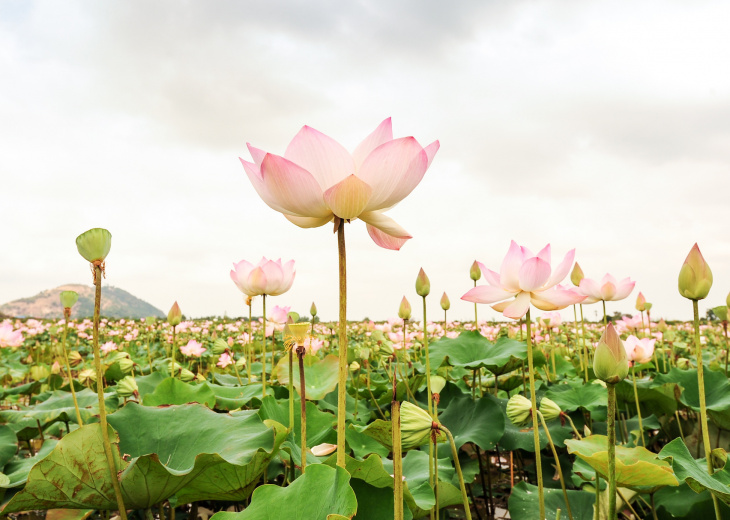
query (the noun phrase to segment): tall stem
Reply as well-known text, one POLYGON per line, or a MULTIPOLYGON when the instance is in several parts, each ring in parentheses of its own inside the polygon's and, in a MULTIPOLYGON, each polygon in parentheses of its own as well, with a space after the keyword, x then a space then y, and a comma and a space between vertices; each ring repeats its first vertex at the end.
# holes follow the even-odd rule
POLYGON ((402 459, 400 403, 395 397, 395 383, 396 377, 394 374, 394 398, 391 404, 392 449, 394 478, 394 520, 403 520, 404 516, 403 503, 402 459))
MULTIPOLYGON (((459 481, 466 518, 468 520, 472 520, 470 507, 467 495, 466 488, 458 456, 458 453, 453 436, 449 430, 444 426, 442 425, 438 427, 446 433, 450 443, 453 457, 459 481)), ((544 519, 544 511, 541 509, 541 518, 544 519)))
POLYGON ((603 321, 604 329, 607 325, 607 321, 606 306, 605 300, 602 300, 603 310, 603 321))
POLYGON ((616 517, 616 490, 617 492, 616 479, 615 448, 616 440, 615 427, 616 401, 615 384, 607 383, 608 396, 607 425, 608 436, 607 440, 608 446, 608 482, 609 486, 608 495, 608 520, 614 520, 616 517))
MULTIPOLYGON (((474 303, 474 310, 475 318, 474 327, 475 325, 475 330, 478 330, 478 322, 477 307, 477 303, 474 303)), ((474 287, 478 286, 477 285, 477 281, 475 279, 474 283, 474 287)))
MULTIPOLYGON (((701 430, 708 471, 711 476, 713 473, 713 467, 711 457, 711 448, 709 436, 706 403, 703 367, 702 350, 700 338, 698 300, 692 300, 693 304, 694 326, 694 336, 697 360, 697 373, 700 402, 701 430)), ((721 515, 718 501, 714 493, 712 495, 714 508, 717 520, 721 520, 721 515)))
POLYGON ((431 384, 431 373, 428 338, 427 329, 426 297, 424 295, 423 300, 423 325, 424 347, 425 360, 426 370, 427 392, 428 411, 434 418, 431 384))
POLYGON ((170 377, 175 377, 175 365, 176 343, 176 327, 177 326, 173 325, 173 334, 172 339, 171 356, 170 377))
POLYGON ((306 395, 304 365, 305 348, 302 346, 298 346, 297 351, 299 368, 300 382, 301 421, 301 463, 302 473, 305 473, 307 444, 306 433, 306 395))
POLYGON ((262 343, 262 398, 266 396, 266 382, 267 378, 266 369, 266 295, 264 294, 262 295, 263 309, 263 320, 262 343))
POLYGON ((545 507, 541 455, 539 435, 538 410, 536 400, 532 343, 531 338, 531 318, 529 307, 525 317, 526 327, 526 338, 528 358, 528 372, 530 389, 531 409, 533 424, 534 441, 537 477, 538 487, 540 519, 545 519, 545 507))
POLYGON ((640 407, 640 402, 639 398, 637 385, 636 381, 635 366, 632 365, 632 375, 634 394, 635 400, 635 404, 637 408, 637 412, 641 437, 642 446, 646 446, 643 427, 642 418, 640 407))
POLYGON ((289 432, 293 431, 294 423, 294 407, 293 372, 293 358, 295 346, 292 346, 289 350, 289 382, 288 386, 289 396, 289 432))
POLYGON ((730 359, 730 347, 728 339, 727 322, 724 321, 722 326, 723 326, 725 342, 726 351, 725 368, 725 374, 727 378, 728 372, 728 362, 730 359))
POLYGON ((254 347, 252 325, 252 301, 250 301, 248 305, 249 309, 249 318, 248 327, 249 331, 248 338, 249 339, 248 344, 249 348, 248 349, 247 372, 248 382, 250 384, 252 380, 252 370, 251 366, 254 361, 254 347))
POLYGON ((77 419, 77 422, 79 427, 83 426, 83 422, 81 416, 74 385, 74 379, 72 375, 71 369, 67 353, 66 343, 67 343, 68 316, 66 316, 64 320, 64 328, 62 340, 62 345, 65 363, 68 376, 77 419))
POLYGON ((583 308, 582 304, 579 305, 580 310, 581 322, 581 336, 583 351, 584 352, 585 364, 584 368, 585 372, 585 381, 588 382, 588 367, 590 363, 589 357, 589 353, 586 342, 585 325, 584 321, 583 308))
POLYGON ((566 488, 558 454, 555 447, 549 430, 542 413, 538 411, 543 428, 545 432, 554 457, 556 462, 556 466, 558 473, 564 498, 566 503, 568 515, 571 520, 573 520, 572 512, 566 488))
POLYGON ((95 368, 97 377, 97 393, 98 397, 100 422, 103 442, 112 484, 115 494, 121 520, 127 520, 126 511, 117 474, 117 470, 113 454, 109 437, 104 397, 103 375, 99 345, 99 331, 102 273, 100 265, 94 265, 95 305, 94 310, 93 333, 93 344, 95 368))
POLYGON ((346 397, 347 367, 347 319, 346 315, 347 301, 346 266, 345 231, 345 221, 340 221, 338 228, 338 246, 339 298, 339 360, 338 383, 338 405, 337 428, 337 465, 344 468, 346 464, 345 455, 346 397))

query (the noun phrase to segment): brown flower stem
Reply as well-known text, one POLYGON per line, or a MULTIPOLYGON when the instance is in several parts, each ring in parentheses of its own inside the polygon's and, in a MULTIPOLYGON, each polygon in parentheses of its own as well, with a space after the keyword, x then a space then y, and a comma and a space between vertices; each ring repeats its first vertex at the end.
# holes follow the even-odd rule
POLYGON ((100 265, 94 265, 95 305, 94 309, 93 330, 93 344, 95 368, 97 376, 97 391, 99 406, 100 423, 103 442, 112 484, 114 491, 121 520, 127 520, 126 510, 117 474, 117 470, 113 454, 109 437, 104 398, 103 374, 99 344, 99 331, 102 273, 100 265))
POLYGON ((68 357, 66 345, 67 343, 68 315, 64 320, 64 328, 62 340, 62 346, 66 368, 68 376, 77 419, 77 422, 79 427, 83 426, 83 420, 82 420, 74 386, 74 382, 68 357))
POLYGON ((305 348, 302 346, 298 346, 297 351, 299 368, 300 384, 301 419, 301 465, 302 473, 305 473, 307 444, 306 435, 306 396, 304 362, 305 348))
POLYGON ((345 221, 340 221, 337 229, 338 243, 339 300, 339 346, 338 398, 337 433, 337 465, 343 468, 346 466, 345 451, 346 402, 346 393, 347 372, 347 319, 346 315, 347 303, 346 264, 345 231, 345 221))
POLYGON ((529 307, 525 317, 526 327, 526 337, 528 360, 528 371, 530 390, 530 394, 533 425, 534 443, 538 488, 539 502, 540 519, 545 519, 545 506, 541 455, 539 435, 539 426, 537 413, 538 411, 536 400, 533 354, 531 335, 531 318, 529 307))

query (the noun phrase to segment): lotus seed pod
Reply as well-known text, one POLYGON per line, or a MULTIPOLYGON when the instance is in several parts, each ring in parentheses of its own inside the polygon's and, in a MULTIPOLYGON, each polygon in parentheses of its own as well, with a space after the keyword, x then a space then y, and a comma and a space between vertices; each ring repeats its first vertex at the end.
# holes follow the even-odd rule
POLYGON ((182 319, 182 313, 180 308, 177 302, 175 301, 168 314, 167 319, 168 323, 174 327, 181 323, 182 319))
POLYGON ((404 295, 401 302, 398 313, 399 318, 406 320, 410 319, 412 311, 410 304, 404 295))
POLYGON ((531 419, 531 404, 530 400, 520 394, 516 394, 509 399, 506 409, 506 415, 515 426, 522 427, 528 425, 531 419))
POLYGON ((685 370, 689 368, 690 367, 690 363, 688 359, 684 358, 679 358, 676 362, 677 367, 683 370, 685 370))
POLYGON ((726 306, 719 306, 712 309, 713 313, 722 321, 727 323, 728 317, 728 307, 726 306))
POLYGON ((111 234, 108 230, 101 228, 93 228, 83 233, 76 238, 76 243, 78 251, 86 260, 92 263, 97 262, 103 262, 110 251, 111 243, 111 234))
POLYGON ((544 397, 541 401, 539 406, 539 410, 543 416, 546 421, 550 421, 559 418, 562 412, 561 408, 553 401, 551 399, 544 397))
POLYGON ((607 383, 614 384, 618 383, 628 375, 629 367, 627 355, 623 343, 615 330, 613 324, 609 323, 600 339, 595 352, 593 366, 594 372, 597 378, 607 383))
POLYGON ((433 394, 438 394, 442 391, 446 384, 446 379, 437 375, 433 375, 435 376, 431 376, 431 390, 433 394))
POLYGON ((311 324, 307 322, 303 322, 299 323, 292 323, 285 325, 284 329, 284 333, 285 341, 288 339, 295 343, 297 345, 304 345, 306 339, 311 326, 311 324))
POLYGON ((428 296, 430 292, 430 281, 422 268, 421 267, 418 274, 415 285, 417 294, 422 297, 428 296))
POLYGON ((127 358, 122 358, 117 361, 119 364, 120 369, 122 373, 127 374, 131 373, 134 367, 135 363, 131 359, 127 358))
POLYGON ((83 385, 87 385, 91 382, 96 382, 96 371, 93 369, 86 369, 79 372, 78 377, 79 382, 83 385))
POLYGON ((450 309, 450 301, 446 293, 444 292, 441 298, 440 303, 442 310, 447 311, 450 309))
POLYGON ((647 313, 650 311, 653 306, 653 304, 648 302, 647 301, 644 305, 647 313))
POLYGON ((226 341, 221 338, 217 338, 213 343, 211 348, 211 352, 215 355, 219 355, 228 350, 229 346, 226 341))
POLYGON ((392 356, 394 352, 394 350, 392 346, 392 343, 388 341, 384 341, 378 346, 378 350, 381 355, 388 356, 392 356))
POLYGON ((576 262, 571 273, 570 278, 571 281, 576 287, 580 285, 580 283, 584 277, 584 273, 578 263, 576 262))
POLYGON ((245 357, 243 356, 241 356, 236 362, 235 364, 236 366, 239 370, 244 369, 245 369, 246 365, 247 362, 245 357))
POLYGON ((69 310, 78 300, 78 293, 74 291, 69 290, 67 291, 62 291, 60 294, 60 300, 61 304, 64 309, 68 308, 69 310))
POLYGON ((310 309, 310 314, 313 318, 314 317, 317 315, 317 308, 314 302, 312 302, 310 309))
POLYGON ((481 277, 482 273, 478 263, 475 259, 470 269, 470 277, 474 282, 478 281, 481 277))
POLYGON ((69 365, 73 367, 74 367, 81 363, 83 359, 79 352, 75 351, 71 351, 68 353, 69 365))
POLYGON ((199 382, 205 382, 207 381, 205 377, 201 374, 199 372, 196 376, 196 381, 199 382))
POLYGON ((418 447, 428 442, 433 425, 433 421, 428 412, 405 400, 401 405, 400 415, 401 419, 401 437, 402 447, 404 451, 418 447))
POLYGON ((357 372, 361 368, 360 364, 356 361, 353 361, 349 366, 350 373, 351 372, 357 372))
POLYGON ((184 382, 189 382, 195 379, 195 374, 189 370, 184 368, 183 368, 180 373, 180 379, 184 382))
POLYGON ((127 398, 137 394, 138 392, 138 386, 135 379, 133 375, 129 375, 120 380, 117 384, 117 393, 119 397, 127 398))
POLYGON ((695 244, 686 258, 679 273, 678 286, 680 294, 684 297, 693 300, 700 300, 706 298, 709 292, 713 282, 713 278, 711 270, 709 266, 704 259, 699 249, 697 244, 695 244))
POLYGON ((646 300, 642 292, 639 292, 638 296, 637 297, 635 307, 637 311, 641 312, 646 310, 646 300))

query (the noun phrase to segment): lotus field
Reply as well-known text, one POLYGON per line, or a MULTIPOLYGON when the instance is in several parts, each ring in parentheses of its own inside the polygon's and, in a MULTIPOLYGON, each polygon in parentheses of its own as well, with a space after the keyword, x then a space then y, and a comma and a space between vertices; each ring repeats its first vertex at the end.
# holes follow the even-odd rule
POLYGON ((582 272, 573 250, 553 257, 549 244, 536 253, 512 241, 500 267, 464 260, 464 293, 451 296, 474 303, 474 320, 449 320, 450 296, 433 294, 427 274, 414 265, 414 287, 387 322, 347 321, 347 263, 345 232, 349 224, 362 219, 376 245, 397 251, 411 236, 384 213, 415 189, 437 154, 439 142, 423 147, 412 137, 394 139, 388 118, 352 152, 312 128, 303 127, 280 157, 249 145, 251 160, 240 159, 255 191, 270 207, 301 228, 334 225, 339 268, 339 321, 321 322, 314 302, 310 309, 290 309, 285 298, 296 277, 295 260, 237 259, 230 273, 232 291, 241 291, 246 313, 238 319, 187 320, 176 302, 165 319, 113 320, 100 316, 103 278, 114 279, 111 232, 97 227, 76 237, 80 265, 90 264, 96 295, 94 318, 75 317, 76 292, 62 292, 63 320, 6 319, 0 323, 0 373, 3 383, 0 417, 0 488, 4 494, 2 514, 17 517, 29 512, 66 520, 95 517, 238 520, 295 518, 300 520, 445 518, 492 519, 730 518, 730 473, 726 450, 730 442, 730 382, 728 378, 727 306, 721 304, 701 320, 697 303, 709 296, 713 273, 696 245, 677 269, 679 291, 695 314, 693 322, 666 323, 652 318, 652 307, 630 278, 582 272), (635 316, 606 316, 606 301, 635 299, 635 316), (501 322, 480 321, 486 304, 505 317, 501 322), (583 319, 588 306, 599 310, 599 322, 583 319), (425 315, 438 299, 444 313, 425 315))

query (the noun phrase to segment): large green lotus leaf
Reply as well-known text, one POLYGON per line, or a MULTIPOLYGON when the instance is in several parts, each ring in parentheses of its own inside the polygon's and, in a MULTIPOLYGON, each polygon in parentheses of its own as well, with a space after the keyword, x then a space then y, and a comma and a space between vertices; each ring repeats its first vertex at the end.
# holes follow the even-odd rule
POLYGON ((56 439, 46 439, 41 448, 33 457, 24 457, 16 456, 5 465, 3 471, 9 479, 9 483, 4 487, 11 488, 20 486, 26 483, 29 473, 34 464, 43 459, 53 450, 58 442, 56 439))
POLYGON ((464 331, 456 338, 442 338, 430 345, 429 350, 433 366, 439 366, 445 361, 451 366, 474 370, 480 368, 485 368, 496 375, 505 374, 522 366, 522 362, 527 359, 527 348, 526 343, 503 337, 499 338, 496 343, 492 343, 476 331, 464 331))
MULTIPOLYGON (((30 408, 19 410, 8 410, 0 411, 0 420, 9 423, 21 423, 25 420, 39 421, 42 427, 46 427, 57 421, 77 423, 75 408, 72 394, 61 391, 53 391, 49 398, 30 408)), ((97 420, 94 416, 98 414, 98 397, 96 392, 89 389, 86 389, 76 394, 81 416, 85 424, 97 420)), ((105 398, 105 405, 108 411, 116 410, 118 403, 118 399, 115 393, 106 393, 105 398)))
MULTIPOLYGON (((499 404, 502 411, 505 416, 504 423, 504 433, 499 442, 500 447, 508 451, 512 451, 520 449, 531 452, 535 452, 534 445, 534 435, 531 427, 519 427, 514 425, 510 420, 506 419, 506 399, 499 399, 499 404)), ((553 441, 556 447, 564 447, 565 440, 573 438, 573 432, 569 425, 562 426, 560 421, 552 421, 548 423, 548 428, 553 441)), ((545 449, 548 445, 548 439, 541 425, 539 428, 539 434, 540 450, 545 449)), ((493 399, 497 399, 492 396, 484 396, 493 399)))
POLYGON ((333 468, 320 464, 307 466, 306 472, 289 486, 284 488, 277 485, 264 485, 257 488, 252 496, 250 505, 240 513, 218 512, 210 520, 278 520, 289 518, 300 520, 327 520, 328 516, 336 514, 350 518, 356 513, 358 506, 355 494, 349 484, 351 475, 343 468, 333 468))
MULTIPOLYGON (((336 432, 333 428, 337 420, 336 416, 318 409, 314 403, 306 402, 306 411, 307 447, 312 447, 326 442, 331 443, 336 440, 336 432)), ((258 413, 262 420, 270 419, 287 426, 289 425, 289 404, 288 400, 277 401, 273 396, 267 396, 263 401, 258 413)), ((301 445, 301 407, 300 400, 295 400, 294 426, 292 432, 294 444, 301 445)))
POLYGON ((0 425, 0 470, 14 457, 17 451, 17 438, 13 429, 6 425, 0 425))
MULTIPOLYGON (((523 481, 515 485, 509 498, 508 505, 510 516, 513 520, 534 520, 539 509, 539 497, 537 488, 523 481)), ((568 490, 567 492, 574 520, 592 520, 594 515, 595 494, 589 492, 568 490)), ((546 519, 555 520, 557 508, 561 510, 561 519, 568 519, 567 506, 561 489, 544 489, 546 519)))
POLYGON ((145 395, 142 401, 145 406, 180 405, 190 403, 201 403, 213 409, 217 398, 207 383, 198 384, 194 385, 189 383, 185 383, 178 379, 168 377, 157 385, 155 389, 152 393, 145 395))
POLYGON ((554 401, 560 407, 563 412, 572 412, 581 408, 591 412, 607 407, 607 390, 603 386, 596 384, 578 385, 558 385, 550 387, 544 396, 554 401))
POLYGON ((46 511, 45 520, 85 520, 94 513, 93 509, 82 510, 64 509, 54 509, 46 511))
MULTIPOLYGON (((418 508, 426 510, 431 508, 435 503, 435 498, 433 490, 429 484, 429 456, 427 451, 410 450, 403 459, 403 473, 406 482, 413 497, 415 504, 418 508)), ((456 472, 449 457, 448 458, 438 459, 438 468, 439 480, 447 483, 452 481, 456 472)), ((445 508, 445 505, 440 499, 440 506, 445 508)), ((461 504, 461 496, 455 504, 461 504)))
MULTIPOLYGON (((215 408, 219 410, 236 410, 250 403, 252 399, 256 399, 260 402, 262 399, 262 392, 263 386, 259 383, 254 383, 243 386, 228 386, 213 384, 208 384, 215 395, 216 401, 215 408)), ((269 385, 267 388, 267 395, 274 395, 274 392, 269 385)))
MULTIPOLYGON (((393 489, 385 487, 379 488, 369 484, 366 481, 353 478, 350 482, 351 487, 355 493, 358 505, 358 511, 352 520, 392 520, 394 517, 394 496, 393 489)), ((404 520, 411 520, 413 517, 409 507, 404 507, 404 520)))
POLYGON ((140 376, 136 376, 135 379, 138 387, 138 391, 140 398, 144 398, 148 394, 153 393, 159 384, 167 378, 161 372, 155 371, 148 375, 140 376))
POLYGON ((5 398, 11 395, 24 395, 37 394, 40 390, 42 385, 42 381, 34 381, 22 385, 16 386, 12 388, 3 389, 0 393, 0 398, 5 398))
POLYGON ((669 461, 678 479, 685 482, 697 493, 707 489, 719 499, 730 505, 730 473, 725 470, 717 471, 712 475, 708 475, 706 462, 702 460, 695 460, 681 439, 677 438, 670 442, 659 452, 658 457, 669 461))
MULTIPOLYGON (((304 369, 305 381, 305 394, 307 400, 320 400, 335 389, 338 383, 338 370, 339 364, 338 357, 334 355, 329 355, 321 360, 314 356, 309 356, 305 357, 304 369)), ((275 375, 279 383, 283 386, 287 386, 289 382, 289 366, 288 355, 280 359, 275 369, 275 375)), ((300 394, 300 378, 298 361, 295 357, 293 368, 293 385, 297 393, 300 394)))
MULTIPOLYGON (((715 518, 714 506, 711 493, 704 491, 698 493, 691 489, 686 483, 682 483, 679 487, 665 487, 656 492, 655 497, 655 504, 658 516, 662 520, 684 519, 689 520, 708 518, 715 518)), ((722 519, 727 520, 730 516, 730 509, 720 501, 722 519)))
MULTIPOLYGON (((372 402, 369 395, 365 398, 361 397, 357 399, 348 393, 346 395, 346 418, 349 423, 355 424, 366 425, 374 415, 375 406, 372 402)), ((336 415, 337 413, 337 391, 332 391, 317 403, 318 407, 324 410, 330 411, 336 415)), ((391 392, 382 394, 383 401, 389 404, 392 397, 392 389, 391 392)), ((404 385, 402 395, 405 396, 405 387, 404 385)), ((401 390, 397 389, 399 395, 401 395, 401 390)), ((398 384, 400 389, 401 383, 398 384)))
MULTIPOLYGON (((679 399, 683 404, 692 408, 696 411, 700 411, 699 398, 699 388, 696 369, 682 370, 673 367, 668 374, 658 374, 654 381, 655 385, 670 383, 677 383, 683 390, 679 399)), ((705 369, 703 372, 704 378, 707 410, 720 411, 730 409, 730 382, 723 372, 714 371, 705 369)))
MULTIPOLYGON (((659 385, 655 381, 643 380, 637 380, 637 391, 642 409, 645 415, 650 412, 656 415, 668 414, 669 415, 674 414, 677 408, 677 402, 680 395, 680 391, 676 383, 666 383, 659 385)), ((633 383, 629 380, 625 380, 616 385, 617 406, 622 410, 627 403, 632 409, 635 407, 635 399, 633 383)))
POLYGON ((349 424, 346 430, 346 438, 347 444, 354 454, 356 459, 363 459, 372 454, 376 454, 382 457, 387 457, 389 450, 371 437, 358 431, 352 424, 349 424))
MULTIPOLYGON (((677 486, 679 483, 673 472, 670 464, 658 458, 656 454, 649 451, 642 447, 627 448, 622 446, 616 446, 616 473, 617 485, 641 491, 655 490, 663 486, 677 486)), ((605 479, 608 472, 608 452, 607 437, 600 435, 592 435, 580 440, 569 440, 565 442, 569 453, 576 455, 586 462, 605 479)))
POLYGON ((451 431, 458 449, 467 442, 474 442, 483 450, 492 450, 503 436, 505 429, 505 416, 496 399, 489 394, 479 399, 474 400, 466 396, 453 400, 439 418, 440 422, 451 431))

